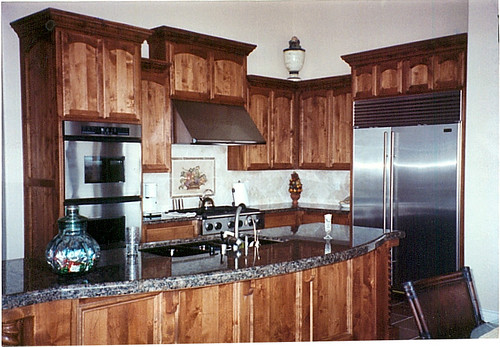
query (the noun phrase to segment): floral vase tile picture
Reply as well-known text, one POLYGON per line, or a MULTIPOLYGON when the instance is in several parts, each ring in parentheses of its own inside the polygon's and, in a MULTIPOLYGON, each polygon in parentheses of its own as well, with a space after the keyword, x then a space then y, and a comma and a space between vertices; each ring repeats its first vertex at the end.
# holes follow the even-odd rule
POLYGON ((172 158, 172 164, 171 187, 172 197, 202 196, 205 191, 209 189, 215 192, 215 158, 172 158))

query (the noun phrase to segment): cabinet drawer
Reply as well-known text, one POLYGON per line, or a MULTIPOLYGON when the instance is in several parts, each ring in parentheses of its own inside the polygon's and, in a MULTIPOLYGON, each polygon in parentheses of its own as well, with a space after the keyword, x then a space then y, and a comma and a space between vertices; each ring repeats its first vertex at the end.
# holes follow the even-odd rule
POLYGON ((180 222, 164 223, 149 225, 144 225, 143 242, 153 242, 177 239, 190 238, 196 237, 199 233, 198 228, 199 225, 197 221, 189 221, 185 222, 180 222))
POLYGON ((295 226, 297 223, 297 216, 296 212, 292 211, 293 212, 287 212, 265 213, 265 228, 269 228, 285 226, 295 226))

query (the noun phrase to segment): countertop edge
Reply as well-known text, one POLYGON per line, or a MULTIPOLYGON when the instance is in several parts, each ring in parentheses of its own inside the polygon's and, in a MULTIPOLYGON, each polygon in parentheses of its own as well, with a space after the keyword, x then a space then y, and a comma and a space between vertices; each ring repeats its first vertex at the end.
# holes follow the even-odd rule
POLYGON ((404 237, 404 233, 396 231, 382 236, 370 242, 343 251, 315 257, 242 269, 219 271, 193 275, 118 282, 110 282, 98 284, 77 284, 59 288, 52 288, 2 296, 2 310, 9 309, 52 301, 61 300, 106 297, 121 295, 139 294, 193 288, 230 283, 297 272, 345 261, 365 254, 381 246, 386 242, 404 237))

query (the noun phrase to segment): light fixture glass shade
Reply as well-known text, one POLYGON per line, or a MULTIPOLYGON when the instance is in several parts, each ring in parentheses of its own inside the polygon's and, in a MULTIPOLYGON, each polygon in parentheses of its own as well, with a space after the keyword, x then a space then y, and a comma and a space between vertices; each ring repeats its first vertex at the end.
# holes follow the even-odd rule
POLYGON ((294 35, 289 42, 289 47, 283 50, 284 58, 284 62, 285 66, 289 72, 289 76, 288 79, 293 80, 300 80, 299 73, 303 66, 305 58, 305 50, 300 45, 299 39, 294 35))

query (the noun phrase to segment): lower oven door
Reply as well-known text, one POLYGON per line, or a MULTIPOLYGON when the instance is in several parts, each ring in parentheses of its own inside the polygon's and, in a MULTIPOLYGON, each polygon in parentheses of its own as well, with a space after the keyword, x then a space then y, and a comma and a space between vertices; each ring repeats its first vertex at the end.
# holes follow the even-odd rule
POLYGON ((96 202, 81 201, 83 202, 72 201, 67 204, 79 205, 79 214, 88 218, 87 232, 98 242, 102 249, 107 249, 125 247, 125 231, 127 227, 138 227, 141 231, 142 221, 142 214, 140 197, 130 197, 121 199, 96 202))

